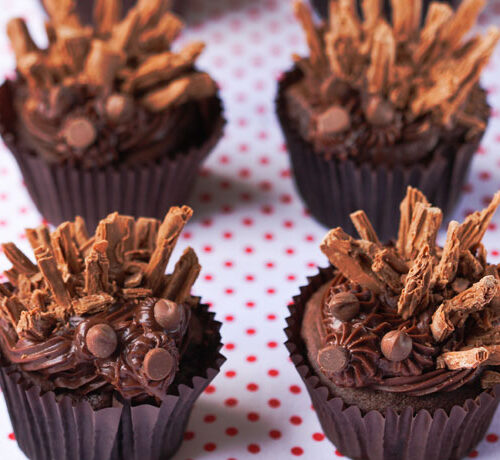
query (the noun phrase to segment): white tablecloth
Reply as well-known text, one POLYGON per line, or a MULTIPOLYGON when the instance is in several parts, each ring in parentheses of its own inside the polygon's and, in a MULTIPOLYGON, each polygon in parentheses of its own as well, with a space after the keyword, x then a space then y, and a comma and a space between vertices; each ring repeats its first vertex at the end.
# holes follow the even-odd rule
MULTIPOLYGON (((282 71, 291 67, 291 52, 305 53, 304 38, 291 12, 289 0, 181 0, 188 25, 180 43, 194 38, 205 40, 208 44, 199 65, 210 71, 220 84, 229 122, 225 136, 207 161, 189 203, 195 210, 195 216, 181 238, 177 253, 190 244, 199 255, 204 269, 194 291, 211 304, 219 319, 224 321, 222 332, 227 360, 220 373, 195 406, 183 444, 175 459, 188 459, 314 458, 321 459, 340 457, 322 433, 308 396, 283 344, 287 305, 309 275, 315 274, 317 265, 327 265, 318 245, 326 230, 309 218, 293 184, 288 157, 274 112, 276 81, 282 71)), ((475 158, 469 180, 454 217, 461 220, 468 211, 482 208, 500 184, 500 48, 481 79, 489 92, 489 102, 496 108, 483 143, 475 158)), ((41 224, 41 218, 28 197, 15 163, 5 147, 0 145, 0 242, 13 241, 29 252, 23 229, 41 224)), ((36 0, 0 0, 0 73, 13 76, 14 60, 4 33, 6 20, 15 15, 25 16, 37 38, 44 40, 42 16, 36 0)), ((24 458, 15 441, 4 402, 0 397, 0 459, 16 460, 24 458)), ((498 413, 487 437, 470 456, 486 460, 500 459, 500 417, 498 413)), ((485 238, 491 262, 500 263, 500 216, 498 212, 485 238)), ((490 0, 489 10, 481 16, 481 27, 500 21, 500 0, 490 0)), ((5 257, 0 255, 0 269, 9 267, 5 257)))

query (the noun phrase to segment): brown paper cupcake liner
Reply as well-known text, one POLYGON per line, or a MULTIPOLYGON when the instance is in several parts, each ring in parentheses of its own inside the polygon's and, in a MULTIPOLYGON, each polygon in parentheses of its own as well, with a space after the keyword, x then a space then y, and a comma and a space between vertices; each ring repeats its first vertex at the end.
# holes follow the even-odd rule
POLYGON ((84 169, 66 164, 50 164, 44 159, 23 147, 14 134, 16 116, 12 99, 13 83, 6 81, 0 88, 0 133, 17 161, 30 196, 43 217, 55 226, 80 214, 86 221, 89 231, 94 230, 101 218, 114 211, 127 215, 162 218, 171 206, 184 204, 188 198, 198 175, 200 165, 222 136, 225 122, 222 116, 222 104, 218 108, 217 118, 212 133, 202 146, 193 148, 186 152, 179 152, 174 159, 165 157, 159 160, 137 165, 111 165, 102 168, 84 169))
POLYGON ((355 230, 349 217, 350 213, 360 209, 366 212, 379 236, 384 241, 396 236, 399 220, 399 204, 404 197, 408 186, 418 187, 434 205, 442 209, 444 214, 451 212, 456 204, 467 176, 473 156, 479 145, 479 139, 474 143, 465 144, 456 150, 454 146, 440 145, 435 148, 441 152, 426 164, 416 164, 412 166, 397 165, 391 168, 385 165, 356 164, 353 160, 335 158, 327 159, 315 151, 314 146, 303 138, 288 115, 284 94, 287 88, 301 78, 301 72, 295 69, 284 75, 279 87, 277 101, 277 112, 290 155, 293 172, 297 188, 305 203, 314 218, 327 227, 332 228, 340 226, 353 235, 355 230))
POLYGON ((294 303, 288 307, 291 315, 287 319, 288 326, 285 331, 288 339, 286 343, 292 361, 305 384, 325 435, 337 448, 343 454, 354 459, 365 460, 453 460, 462 458, 470 453, 485 435, 500 401, 500 385, 491 391, 484 391, 476 399, 467 399, 462 406, 456 404, 448 413, 441 409, 436 410, 433 414, 423 409, 416 412, 410 407, 398 413, 391 408, 384 413, 378 411, 362 412, 358 406, 345 404, 342 399, 332 394, 329 388, 322 383, 309 361, 306 346, 301 336, 301 325, 307 302, 314 293, 333 276, 333 267, 321 269, 316 276, 308 278, 309 284, 300 288, 300 294, 294 298, 294 303))
POLYGON ((179 374, 160 406, 148 404, 131 405, 128 401, 117 402, 110 408, 94 410, 86 400, 76 402, 69 397, 51 392, 42 393, 39 387, 30 384, 11 366, 0 366, 0 384, 4 394, 18 445, 30 460, 163 460, 171 457, 179 448, 194 402, 219 371, 225 359, 219 352, 222 345, 219 331, 221 324, 214 320, 214 314, 208 312, 208 305, 198 304, 194 311, 194 315, 203 327, 203 347, 197 345, 189 346, 179 367, 190 369, 179 374), (194 357, 197 369, 186 362, 194 357))

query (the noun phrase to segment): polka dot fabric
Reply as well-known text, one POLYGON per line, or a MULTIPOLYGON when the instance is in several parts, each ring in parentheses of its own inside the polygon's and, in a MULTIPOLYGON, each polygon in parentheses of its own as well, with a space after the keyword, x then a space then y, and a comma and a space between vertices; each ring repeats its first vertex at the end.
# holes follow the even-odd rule
MULTIPOLYGON (((225 136, 206 163, 190 202, 196 214, 184 233, 179 250, 189 244, 197 251, 204 267, 194 293, 202 295, 223 322, 224 353, 228 359, 221 372, 196 404, 181 448, 175 458, 179 460, 195 459, 310 458, 336 458, 342 455, 325 439, 304 387, 283 346, 286 307, 308 276, 316 273, 316 267, 327 263, 317 247, 326 230, 310 218, 294 188, 287 154, 274 112, 276 82, 282 72, 291 67, 291 52, 304 53, 306 49, 302 34, 291 12, 289 0, 181 0, 187 24, 181 43, 195 38, 207 41, 208 45, 199 65, 212 73, 220 85, 229 122, 225 136)), ((453 217, 461 220, 468 212, 483 207, 500 185, 500 48, 482 77, 494 112, 484 141, 476 156, 462 199, 453 217)), ((22 229, 40 224, 42 220, 28 197, 17 167, 5 147, 0 147, 0 241, 13 241, 28 250, 22 229)), ((0 0, 0 30, 4 31, 7 19, 17 14, 28 18, 35 35, 43 40, 43 24, 41 12, 36 0, 0 0)), ((0 449, 2 459, 17 460, 25 458, 17 447, 4 403, 0 397, 0 449)), ((499 411, 487 437, 469 457, 485 460, 498 459, 500 416, 499 411)), ((492 262, 500 262, 500 217, 498 213, 484 239, 492 262)), ((11 77, 14 61, 3 31, 0 35, 0 72, 11 77)), ((487 12, 481 15, 481 28, 493 22, 500 24, 500 0, 490 0, 487 12)), ((8 268, 6 260, 0 255, 0 269, 8 268)))

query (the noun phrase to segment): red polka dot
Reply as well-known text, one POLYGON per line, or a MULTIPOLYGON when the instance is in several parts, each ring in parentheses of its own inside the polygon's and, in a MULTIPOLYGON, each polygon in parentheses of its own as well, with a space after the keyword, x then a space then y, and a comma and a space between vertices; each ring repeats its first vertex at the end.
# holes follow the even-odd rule
POLYGON ((215 386, 211 385, 210 385, 205 389, 205 393, 210 394, 214 393, 216 390, 215 386))
POLYGON ((273 341, 269 341, 267 344, 268 347, 271 348, 276 348, 278 346, 277 342, 273 341))
POLYGON ((237 405, 238 404, 238 400, 235 398, 227 398, 224 403, 225 405, 229 407, 233 407, 237 405))
POLYGON ((238 434, 238 429, 234 427, 228 427, 225 432, 228 436, 234 436, 238 434))
POLYGON ((275 377, 279 375, 279 371, 275 369, 271 369, 268 371, 268 375, 272 377, 275 377))
POLYGON ((190 440, 194 438, 195 434, 194 432, 190 431, 186 431, 184 434, 184 440, 190 440))
POLYGON ((231 322, 234 321, 234 316, 232 315, 226 315, 225 317, 225 321, 227 322, 231 322))
POLYGON ((313 440, 318 441, 323 441, 325 439, 325 435, 322 433, 317 432, 312 435, 313 440))
POLYGON ((276 320, 276 315, 274 314, 268 314, 267 317, 268 320, 272 321, 276 320))
POLYGON ((253 247, 249 246, 248 246, 244 248, 244 252, 248 254, 252 254, 254 251, 253 247))
POLYGON ((299 386, 295 385, 291 385, 289 388, 290 392, 294 394, 298 394, 301 393, 301 388, 299 386))
POLYGON ((224 266, 229 268, 232 267, 233 267, 234 263, 235 262, 229 261, 225 261, 224 264, 224 266))
POLYGON ((229 370, 225 372, 226 377, 230 378, 234 378, 236 375, 236 371, 233 370, 229 370))
POLYGON ((254 412, 251 412, 247 414, 247 419, 252 422, 255 422, 259 420, 260 419, 260 415, 258 413, 254 412))
POLYGON ((207 414, 204 418, 204 422, 207 423, 212 423, 216 420, 216 416, 212 414, 207 414))
POLYGON ((486 436, 486 440, 491 443, 493 443, 497 442, 499 438, 498 435, 491 433, 486 436))
POLYGON ((256 444, 251 444, 247 446, 248 451, 253 454, 256 454, 260 452, 260 446, 256 444))
POLYGON ((280 407, 281 403, 277 398, 272 398, 268 400, 268 405, 273 408, 277 408, 280 407))
POLYGON ((228 350, 234 350, 235 348, 235 344, 231 343, 229 343, 225 345, 225 348, 228 350))
POLYGON ((16 440, 15 434, 12 432, 8 434, 8 438, 11 440, 16 440))
POLYGON ((291 453, 296 456, 301 456, 304 452, 304 450, 300 447, 296 446, 291 449, 291 453))
POLYGON ((212 252, 213 248, 210 246, 208 245, 203 247, 203 251, 208 253, 212 252))
POLYGON ((207 452, 211 452, 215 450, 216 450, 216 444, 211 442, 210 443, 206 443, 204 446, 204 450, 209 451, 207 452))
POLYGON ((254 355, 249 355, 249 357, 248 355, 246 359, 247 361, 248 362, 255 362, 257 361, 257 357, 254 355))
POLYGON ((281 438, 282 435, 280 431, 275 429, 274 429, 269 432, 269 436, 273 439, 277 439, 281 438))
POLYGON ((249 328, 247 329, 246 330, 246 334, 249 335, 255 335, 256 331, 254 328, 249 328))
POLYGON ((249 301, 245 303, 246 307, 251 308, 255 307, 255 302, 251 301, 249 301))
POLYGON ((343 453, 342 455, 338 450, 335 450, 335 455, 339 457, 344 457, 343 453))
POLYGON ((298 416, 295 415, 290 417, 290 423, 294 425, 300 425, 302 422, 302 418, 299 416, 298 416))
POLYGON ((259 386, 257 384, 253 383, 249 383, 247 386, 247 390, 251 392, 254 392, 258 390, 259 386))

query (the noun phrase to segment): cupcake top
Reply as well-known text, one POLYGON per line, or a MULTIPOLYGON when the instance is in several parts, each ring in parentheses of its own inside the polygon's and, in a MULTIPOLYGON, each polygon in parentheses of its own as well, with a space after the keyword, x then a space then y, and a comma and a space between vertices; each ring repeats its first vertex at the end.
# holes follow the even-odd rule
POLYGON ((22 18, 13 19, 8 23, 7 30, 16 58, 21 88, 16 94, 16 108, 20 124, 18 131, 27 145, 50 162, 66 162, 87 167, 102 166, 115 162, 141 162, 165 155, 172 156, 180 150, 189 148, 191 142, 202 135, 209 107, 200 107, 200 103, 212 100, 217 94, 216 84, 208 74, 196 70, 195 63, 205 45, 201 42, 189 43, 177 52, 170 48, 184 25, 168 8, 166 0, 142 0, 121 20, 121 0, 101 0, 95 2, 95 26, 82 26, 75 11, 75 0, 46 0, 49 17, 46 23, 48 47, 42 50, 34 43, 22 18))
POLYGON ((149 218, 135 219, 115 213, 100 221, 94 236, 88 237, 82 218, 63 223, 51 233, 45 226, 25 231, 36 257, 36 265, 12 243, 2 244, 3 251, 13 267, 5 272, 10 282, 0 286, 0 347, 4 359, 16 369, 28 383, 39 385, 43 391, 54 391, 85 398, 99 406, 111 405, 113 397, 122 397, 138 402, 145 400, 161 401, 176 376, 181 356, 190 339, 189 323, 191 306, 196 300, 190 296, 190 290, 200 271, 197 256, 191 248, 186 249, 170 275, 165 275, 165 270, 182 229, 193 213, 187 206, 171 208, 163 222, 149 218))
POLYGON ((354 0, 331 2, 330 22, 316 26, 307 7, 301 2, 295 2, 295 12, 304 29, 311 55, 306 58, 294 57, 303 77, 288 89, 287 99, 289 108, 303 136, 326 154, 366 161, 408 164, 426 159, 437 147, 440 139, 445 138, 458 144, 471 141, 484 131, 489 114, 484 93, 478 86, 478 80, 500 37, 500 31, 493 26, 484 36, 468 37, 485 0, 463 0, 456 13, 449 5, 439 2, 431 2, 425 21, 421 23, 422 1, 397 0, 392 2, 392 25, 384 18, 380 0, 362 1, 363 20, 358 15, 354 0))
POLYGON ((455 221, 450 222, 444 247, 436 245, 436 236, 442 220, 442 210, 431 206, 421 192, 410 187, 401 207, 401 219, 398 238, 395 244, 382 245, 363 211, 358 211, 350 215, 361 239, 354 239, 339 228, 331 230, 323 240, 321 248, 337 271, 324 293, 320 309, 322 329, 321 345, 316 358, 320 369, 331 382, 342 387, 364 387, 419 396, 441 391, 451 391, 479 378, 482 386, 487 389, 500 381, 500 315, 499 266, 486 263, 487 254, 481 240, 500 201, 500 191, 496 194, 487 208, 469 215, 461 225, 455 221))

